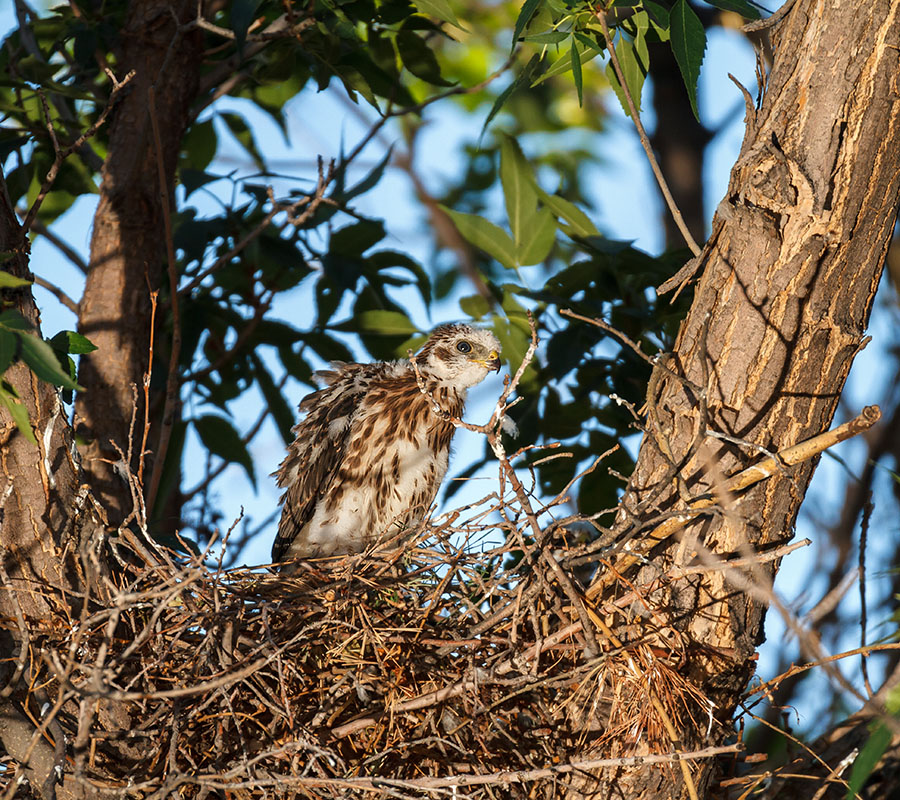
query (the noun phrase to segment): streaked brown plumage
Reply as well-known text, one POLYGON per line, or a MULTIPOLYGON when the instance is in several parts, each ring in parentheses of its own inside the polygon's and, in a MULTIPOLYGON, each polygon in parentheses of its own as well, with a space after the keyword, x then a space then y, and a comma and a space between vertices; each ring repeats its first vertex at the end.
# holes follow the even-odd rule
POLYGON ((325 387, 303 398, 299 409, 307 414, 293 430, 296 436, 276 474, 279 487, 284 488, 282 514, 272 553, 274 562, 358 552, 377 542, 389 540, 421 520, 432 503, 446 471, 450 445, 455 428, 448 418, 461 416, 468 388, 482 381, 491 370, 499 370, 500 343, 489 331, 455 323, 438 327, 415 357, 419 377, 408 360, 367 364, 333 362, 331 370, 316 374, 325 387))

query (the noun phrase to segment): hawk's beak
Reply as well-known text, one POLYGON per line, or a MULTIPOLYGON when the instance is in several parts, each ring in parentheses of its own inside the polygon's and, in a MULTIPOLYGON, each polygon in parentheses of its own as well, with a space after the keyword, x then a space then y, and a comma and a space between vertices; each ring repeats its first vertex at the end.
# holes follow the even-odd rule
POLYGON ((495 351, 491 351, 487 361, 483 362, 486 367, 491 371, 499 372, 501 365, 499 354, 495 351))

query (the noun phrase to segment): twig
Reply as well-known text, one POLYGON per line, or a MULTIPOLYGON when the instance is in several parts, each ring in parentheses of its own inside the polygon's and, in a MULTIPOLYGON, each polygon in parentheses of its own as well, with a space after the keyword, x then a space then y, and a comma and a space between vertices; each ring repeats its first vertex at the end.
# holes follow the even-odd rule
POLYGON ((70 145, 64 148, 59 148, 43 95, 40 94, 42 106, 47 117, 46 121, 55 150, 55 158, 42 184, 38 194, 28 211, 22 224, 23 234, 28 232, 45 199, 57 177, 63 161, 96 134, 97 130, 102 126, 111 110, 118 95, 125 86, 131 81, 135 74, 133 70, 126 75, 121 82, 117 81, 113 73, 107 70, 107 74, 113 83, 113 88, 108 101, 95 122, 80 136, 70 145))
POLYGON ((796 0, 785 0, 782 6, 773 14, 766 18, 758 20, 746 24, 740 29, 745 33, 751 33, 772 27, 782 20, 790 11, 794 5, 796 0))
POLYGON ((701 249, 692 236, 671 193, 654 154, 651 144, 642 123, 633 98, 631 94, 617 55, 604 11, 598 10, 595 14, 600 23, 607 45, 613 67, 626 100, 630 113, 649 163, 671 214, 690 249, 695 256, 700 255, 701 249))
POLYGON ((68 296, 62 289, 37 275, 34 275, 34 283, 48 291, 55 296, 60 303, 73 313, 77 315, 79 311, 78 303, 68 296))
MULTIPOLYGON (((812 458, 838 443, 857 435, 872 427, 882 417, 878 406, 868 406, 853 420, 783 450, 774 457, 769 457, 726 480, 719 490, 726 494, 737 494, 757 483, 779 473, 787 466, 793 466, 812 458)), ((640 553, 647 553, 697 517, 713 508, 719 502, 715 496, 701 496, 641 538, 640 553)), ((616 579, 601 575, 588 589, 586 595, 590 599, 595 598, 616 579)), ((641 560, 642 556, 635 552, 625 552, 616 560, 616 569, 623 571, 641 560)))
MULTIPOLYGON (((73 247, 63 240, 52 230, 43 224, 41 220, 36 218, 32 220, 31 229, 34 233, 45 238, 67 257, 72 264, 81 272, 86 275, 89 269, 88 265, 77 251, 73 247)), ((20 214, 24 216, 25 212, 23 210, 20 214)))
POLYGON ((156 326, 156 317, 159 290, 150 291, 151 311, 148 356, 148 366, 143 378, 143 389, 144 415, 141 446, 139 456, 137 479, 140 486, 144 487, 143 476, 147 446, 150 429, 150 400, 149 395, 154 357, 154 346, 156 326))
MULTIPOLYGON (((276 786, 281 782, 309 787, 331 787, 383 792, 386 787, 417 789, 433 789, 485 785, 503 785, 540 780, 556 776, 603 768, 680 762, 712 758, 731 753, 743 752, 743 744, 731 744, 691 751, 648 755, 576 760, 550 768, 498 772, 481 775, 457 775, 445 777, 403 780, 384 778, 338 778, 328 779, 299 776, 295 777, 281 776, 269 785, 276 786)), ((216 781, 217 776, 198 776, 198 781, 211 788, 228 789, 240 788, 240 784, 216 781)), ((254 782, 252 786, 264 786, 265 781, 254 782)))

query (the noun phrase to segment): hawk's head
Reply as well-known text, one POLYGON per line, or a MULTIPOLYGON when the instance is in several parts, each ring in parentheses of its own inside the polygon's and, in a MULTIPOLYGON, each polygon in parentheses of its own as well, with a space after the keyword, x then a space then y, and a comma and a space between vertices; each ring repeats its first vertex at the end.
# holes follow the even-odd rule
POLYGON ((490 371, 500 371, 499 355, 501 348, 498 339, 489 331, 463 324, 448 324, 436 328, 417 355, 417 362, 420 368, 439 380, 454 384, 458 389, 465 389, 482 381, 490 371))

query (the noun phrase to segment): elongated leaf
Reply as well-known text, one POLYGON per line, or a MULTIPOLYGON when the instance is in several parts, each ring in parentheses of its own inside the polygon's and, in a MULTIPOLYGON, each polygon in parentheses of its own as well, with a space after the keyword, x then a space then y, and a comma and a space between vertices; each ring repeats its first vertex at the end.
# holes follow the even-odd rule
POLYGON ((474 295, 460 298, 459 305, 463 312, 474 319, 482 319, 490 310, 490 306, 487 300, 481 295, 474 295))
POLYGON ((573 47, 560 56, 556 60, 542 75, 531 84, 532 87, 536 86, 553 77, 564 74, 572 70, 573 66, 573 58, 571 49, 575 49, 578 53, 579 63, 583 65, 594 58, 603 51, 598 45, 580 48, 578 45, 573 43, 573 47))
MULTIPOLYGON (((378 162, 366 176, 350 189, 340 194, 339 198, 342 202, 346 202, 368 191, 376 185, 380 180, 392 156, 393 150, 393 144, 391 144, 388 149, 386 154, 382 160, 378 162)), ((344 167, 340 166, 339 170, 344 167)))
POLYGON ((244 468, 252 484, 256 487, 256 481, 253 463, 247 448, 237 431, 229 421, 219 415, 206 415, 193 420, 195 428, 204 446, 213 454, 230 463, 236 463, 244 468))
POLYGON ((583 237, 596 236, 600 235, 597 228, 586 214, 569 201, 556 195, 552 195, 544 191, 538 185, 536 189, 541 202, 545 205, 557 216, 565 220, 571 226, 573 234, 583 237))
POLYGON ((514 51, 521 35, 534 15, 538 7, 543 0, 525 0, 516 21, 511 48, 511 52, 514 51))
POLYGON ((18 398, 11 386, 4 381, 0 386, 0 401, 7 410, 21 433, 33 444, 37 445, 37 441, 31 426, 26 407, 18 398))
POLYGON ((386 335, 408 335, 419 332, 417 328, 406 315, 400 312, 387 310, 367 310, 356 314, 353 319, 353 326, 362 332, 386 335))
POLYGON ((404 67, 417 77, 433 85, 445 87, 454 85, 442 77, 439 64, 434 52, 419 35, 407 29, 401 29, 397 35, 396 40, 397 49, 404 67))
POLYGON ((0 313, 0 328, 17 331, 22 330, 31 330, 33 326, 17 311, 13 309, 9 309, 0 313))
MULTIPOLYGON (((642 88, 649 65, 649 59, 645 59, 642 64, 636 42, 622 36, 616 43, 616 54, 625 79, 625 84, 639 114, 640 113, 642 88)), ((611 61, 606 66, 606 75, 626 115, 631 116, 627 99, 611 61)), ((646 43, 642 41, 643 49, 646 55, 646 43)))
POLYGON ((84 390, 63 369, 55 352, 49 343, 30 333, 20 333, 22 360, 28 365, 38 378, 54 385, 73 390, 84 390))
POLYGON ((238 52, 241 53, 245 44, 247 32, 255 17, 259 0, 233 0, 231 14, 231 28, 235 35, 238 52))
POLYGON ((272 415, 281 436, 285 444, 289 444, 294 439, 291 430, 295 422, 293 411, 273 379, 271 374, 257 354, 253 351, 250 355, 258 385, 264 397, 269 411, 272 415))
POLYGON ((261 154, 256 144, 253 131, 242 116, 231 112, 224 112, 219 115, 235 138, 240 143, 250 156, 259 170, 265 170, 265 165, 261 154))
POLYGON ((570 51, 571 61, 574 81, 578 99, 579 107, 583 106, 583 80, 580 55, 577 52, 576 48, 572 47, 570 51))
POLYGON ((528 42, 540 44, 557 44, 571 37, 571 33, 563 31, 547 31, 542 33, 525 36, 522 40, 528 42))
POLYGON ((0 271, 0 288, 19 288, 25 286, 31 285, 32 281, 19 278, 5 271, 0 271))
POLYGON ((749 19, 754 20, 759 19, 761 15, 755 3, 747 2, 747 0, 706 0, 713 6, 723 10, 736 12, 749 19))
POLYGON ((660 29, 668 30, 670 23, 670 15, 668 9, 652 0, 643 0, 643 5, 649 14, 652 20, 660 29))
POLYGON ((853 764, 848 782, 846 798, 850 800, 857 798, 867 780, 872 773, 892 740, 892 733, 889 727, 882 722, 878 722, 873 728, 867 741, 860 751, 853 764))
POLYGON ((516 267, 515 254, 515 246, 509 235, 497 226, 482 217, 455 211, 446 207, 440 206, 449 215, 463 237, 472 244, 489 254, 505 267, 512 269, 516 267))
POLYGON ((459 22, 447 0, 413 0, 415 7, 422 13, 436 18, 453 25, 461 30, 466 30, 459 22))
POLYGON ((697 82, 706 47, 706 36, 702 23, 685 0, 677 0, 670 13, 670 29, 672 50, 682 75, 689 97, 694 115, 699 120, 697 101, 697 82))
POLYGON ((500 175, 508 217, 514 240, 518 244, 524 234, 524 222, 535 214, 537 203, 537 195, 534 189, 534 181, 531 168, 515 140, 510 137, 503 137, 500 149, 500 175))
POLYGON ((10 331, 0 329, 0 375, 2 375, 10 365, 15 355, 18 342, 18 336, 10 331))
POLYGON ((543 261, 548 255, 553 245, 557 228, 556 220, 552 212, 547 208, 542 208, 530 217, 524 227, 523 237, 517 242, 517 262, 523 266, 537 264, 543 261))
POLYGON ((511 94, 523 85, 528 85, 534 73, 541 61, 541 56, 534 55, 515 79, 496 99, 483 125, 479 136, 479 140, 492 120, 501 109, 511 94))
POLYGON ((88 338, 81 334, 74 331, 64 330, 53 336, 49 341, 50 345, 56 350, 61 353, 68 354, 84 354, 92 352, 98 349, 88 338))

